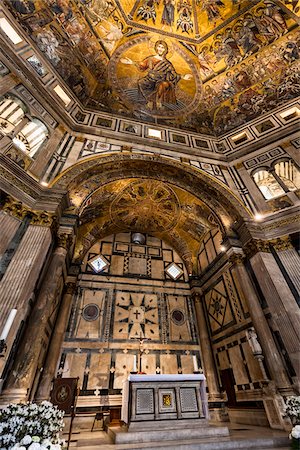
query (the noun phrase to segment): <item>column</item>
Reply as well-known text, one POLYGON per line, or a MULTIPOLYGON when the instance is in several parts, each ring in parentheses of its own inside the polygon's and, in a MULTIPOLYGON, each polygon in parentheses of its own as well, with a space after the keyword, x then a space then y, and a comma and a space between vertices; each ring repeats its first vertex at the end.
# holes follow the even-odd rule
POLYGON ((65 132, 64 127, 58 126, 51 134, 45 146, 42 145, 41 149, 38 152, 33 163, 30 168, 30 172, 36 176, 40 178, 42 177, 54 152, 55 152, 58 147, 61 140, 65 132))
POLYGON ((194 295, 194 301, 199 334, 199 338, 202 358, 203 358, 204 373, 206 377, 207 384, 209 392, 209 401, 222 401, 222 396, 220 391, 217 373, 214 359, 210 342, 210 338, 205 317, 205 314, 200 294, 197 291, 194 295))
POLYGON ((22 222, 18 219, 2 211, 0 211, 0 228, 1 232, 0 247, 0 259, 7 248, 9 244, 16 232, 21 223, 22 222))
POLYGON ((230 256, 231 262, 234 262, 233 271, 233 275, 237 281, 247 303, 252 322, 257 334, 264 353, 266 362, 271 376, 280 391, 284 392, 286 391, 290 392, 291 390, 290 382, 285 370, 281 357, 278 351, 266 318, 260 304, 260 302, 247 271, 243 263, 243 256, 240 254, 233 254, 230 256))
POLYGON ((30 297, 34 289, 38 276, 45 261, 46 256, 51 243, 52 238, 50 228, 41 226, 29 225, 13 257, 8 266, 0 283, 0 304, 1 308, 0 321, 0 330, 3 327, 10 310, 14 308, 21 310, 30 297))
POLYGON ((269 242, 268 245, 259 245, 258 251, 249 259, 253 270, 262 290, 272 316, 272 320, 280 334, 297 375, 300 376, 299 357, 300 359, 300 338, 299 334, 300 326, 300 317, 299 308, 293 295, 274 257, 270 251, 269 242))
POLYGON ((16 402, 28 400, 33 382, 35 377, 37 368, 45 343, 45 328, 50 317, 55 317, 55 312, 60 292, 65 261, 69 244, 69 235, 64 234, 59 236, 58 244, 52 255, 50 263, 28 321, 26 331, 20 346, 4 389, 2 395, 2 401, 11 401, 16 402))
POLYGON ((0 151, 4 154, 8 148, 12 145, 12 140, 16 135, 22 131, 22 130, 27 124, 31 119, 26 115, 25 115, 20 122, 15 127, 12 132, 11 132, 4 136, 1 140, 1 144, 0 151))
POLYGON ((300 298, 300 257, 298 253, 292 244, 289 236, 283 236, 283 237, 276 239, 270 241, 274 248, 279 258, 291 280, 300 298))
POLYGON ((244 183, 248 190, 254 204, 258 210, 257 212, 268 212, 271 210, 270 209, 259 189, 250 175, 242 163, 235 166, 244 183))
POLYGON ((55 376, 57 366, 59 359, 67 325, 72 305, 73 296, 76 290, 76 282, 67 283, 65 292, 63 297, 54 329, 52 333, 52 336, 43 370, 41 378, 35 398, 38 401, 49 400, 52 381, 55 376))

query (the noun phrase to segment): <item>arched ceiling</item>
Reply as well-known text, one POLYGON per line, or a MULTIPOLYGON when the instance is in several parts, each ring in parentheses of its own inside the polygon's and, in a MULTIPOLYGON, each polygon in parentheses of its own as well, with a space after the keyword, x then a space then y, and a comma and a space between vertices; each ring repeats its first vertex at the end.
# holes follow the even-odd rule
POLYGON ((71 204, 69 211, 80 216, 77 245, 75 251, 75 259, 80 259, 96 240, 121 231, 137 231, 150 233, 164 240, 174 247, 192 271, 201 242, 205 234, 214 228, 219 228, 223 234, 232 234, 235 225, 240 219, 251 219, 249 212, 224 184, 211 177, 203 171, 183 166, 177 162, 147 155, 116 154, 116 155, 89 159, 76 164, 64 172, 53 183, 54 187, 68 190, 71 204))
POLYGON ((82 0, 6 0, 5 3, 67 85, 85 106, 149 122, 164 124, 197 132, 218 135, 235 128, 256 117, 299 95, 299 19, 300 1, 295 0, 82 0), (158 41, 163 41, 163 49, 158 49, 158 41))
POLYGON ((150 234, 164 240, 174 247, 184 260, 191 273, 193 272, 192 266, 196 266, 196 260, 200 245, 203 238, 209 230, 222 226, 216 214, 204 203, 192 194, 168 183, 151 179, 135 179, 131 178, 112 182, 96 190, 83 205, 81 209, 77 243, 74 258, 80 259, 97 239, 102 238, 113 233, 128 231, 137 231, 150 234))

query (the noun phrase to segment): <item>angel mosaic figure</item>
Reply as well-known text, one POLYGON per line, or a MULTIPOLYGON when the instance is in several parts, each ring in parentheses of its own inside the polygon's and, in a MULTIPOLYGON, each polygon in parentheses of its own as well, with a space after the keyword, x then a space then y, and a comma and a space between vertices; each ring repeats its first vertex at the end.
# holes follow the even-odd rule
POLYGON ((152 19, 153 24, 155 24, 157 14, 156 11, 156 7, 159 3, 159 0, 147 0, 145 1, 144 1, 143 5, 138 8, 137 14, 137 18, 143 20, 147 23, 148 19, 152 19))
POLYGON ((137 63, 128 58, 121 58, 121 63, 131 65, 135 65, 140 72, 148 71, 146 75, 138 80, 138 88, 140 93, 146 102, 148 108, 157 110, 162 109, 165 105, 177 103, 175 89, 178 83, 181 79, 186 80, 192 80, 192 74, 179 75, 176 71, 172 63, 167 59, 168 47, 167 43, 159 39, 155 44, 155 54, 145 58, 142 62, 137 63))

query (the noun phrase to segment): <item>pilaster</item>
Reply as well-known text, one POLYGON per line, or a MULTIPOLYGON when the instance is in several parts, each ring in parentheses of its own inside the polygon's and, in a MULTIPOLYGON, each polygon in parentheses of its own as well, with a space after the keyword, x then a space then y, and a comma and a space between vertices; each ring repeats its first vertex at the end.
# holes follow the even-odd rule
POLYGON ((274 380, 279 390, 283 390, 290 389, 290 382, 283 365, 281 357, 278 351, 266 318, 261 306, 258 296, 244 264, 244 255, 242 249, 237 249, 237 251, 230 249, 228 252, 229 259, 233 264, 232 273, 238 280, 244 296, 248 304, 248 308, 250 313, 252 322, 256 331, 264 353, 266 362, 272 379, 274 380))
POLYGON ((6 382, 1 398, 1 403, 6 403, 9 401, 25 401, 30 398, 32 386, 38 369, 38 365, 43 358, 44 348, 47 344, 47 335, 45 333, 49 319, 55 320, 59 303, 63 281, 63 273, 67 251, 70 241, 70 235, 67 235, 58 233, 58 242, 51 258, 50 263, 31 313, 29 319, 24 337, 20 345, 11 371, 6 382))
POLYGON ((20 224, 20 220, 8 214, 3 211, 0 211, 0 228, 1 232, 0 247, 0 259, 7 248, 10 242, 18 228, 20 224))
POLYGON ((192 293, 194 301, 197 322, 199 334, 199 339, 201 354, 203 361, 203 367, 206 378, 208 389, 208 399, 210 407, 210 411, 211 419, 216 420, 224 420, 224 397, 220 390, 217 372, 213 355, 213 351, 211 346, 209 333, 205 317, 205 313, 202 301, 200 288, 192 288, 192 293))
POLYGON ((249 257, 250 263, 268 305, 272 318, 273 323, 280 332, 280 334, 298 377, 300 376, 299 357, 300 359, 300 338, 299 334, 300 324, 300 318, 299 309, 295 299, 272 253, 269 241, 253 242, 249 257))
POLYGON ((65 333, 72 305, 73 296, 76 290, 76 283, 74 279, 72 282, 68 282, 65 287, 65 291, 63 297, 59 310, 58 315, 50 343, 40 382, 38 388, 36 396, 37 401, 49 400, 52 381, 55 376, 57 365, 58 364, 65 333))

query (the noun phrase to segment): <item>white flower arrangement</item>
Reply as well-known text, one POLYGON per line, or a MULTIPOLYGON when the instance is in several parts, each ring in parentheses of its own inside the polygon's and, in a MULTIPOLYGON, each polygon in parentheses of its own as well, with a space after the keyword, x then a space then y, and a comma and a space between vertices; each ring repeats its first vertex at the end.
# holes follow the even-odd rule
POLYGON ((60 411, 57 407, 52 405, 50 402, 45 401, 40 404, 29 403, 25 404, 11 404, 0 411, 0 450, 62 450, 64 442, 59 439, 59 433, 64 427, 63 418, 64 412, 60 411))
POLYGON ((290 439, 300 439, 300 425, 295 425, 297 426, 294 426, 289 436, 290 439))
POLYGON ((288 397, 286 400, 285 410, 285 414, 289 417, 293 425, 295 425, 300 424, 300 396, 291 396, 293 397, 288 397))

